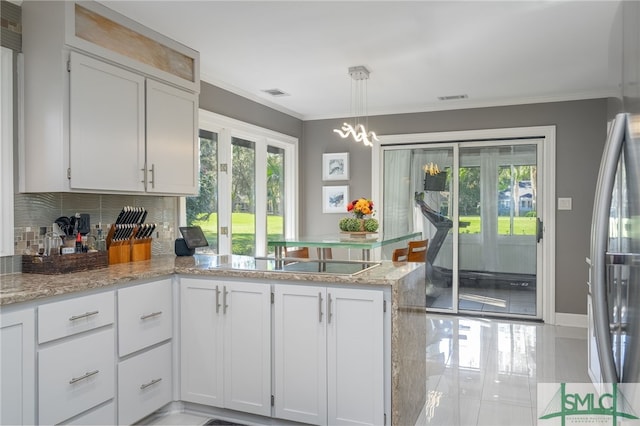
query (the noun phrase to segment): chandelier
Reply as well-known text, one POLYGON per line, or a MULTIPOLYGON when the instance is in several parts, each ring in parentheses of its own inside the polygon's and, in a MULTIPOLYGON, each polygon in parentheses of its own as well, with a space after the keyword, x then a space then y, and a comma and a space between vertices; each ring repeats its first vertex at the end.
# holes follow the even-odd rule
POLYGON ((370 72, 365 66, 356 66, 348 68, 348 72, 352 79, 351 86, 351 112, 354 118, 353 125, 345 122, 340 129, 332 130, 337 133, 343 138, 351 137, 357 142, 361 142, 366 146, 373 146, 372 141, 378 141, 376 134, 371 131, 367 131, 366 126, 368 126, 367 107, 367 82, 370 72))

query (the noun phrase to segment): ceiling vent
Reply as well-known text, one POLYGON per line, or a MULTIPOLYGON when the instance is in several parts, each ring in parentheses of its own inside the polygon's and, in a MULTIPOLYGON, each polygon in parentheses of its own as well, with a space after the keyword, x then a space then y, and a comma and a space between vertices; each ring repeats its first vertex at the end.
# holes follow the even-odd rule
POLYGON ((440 96, 437 98, 441 101, 447 101, 454 100, 467 99, 469 95, 463 94, 459 95, 441 96, 440 96))
POLYGON ((267 89, 261 90, 264 92, 270 95, 275 97, 290 96, 289 94, 279 89, 275 88, 273 89, 267 89))

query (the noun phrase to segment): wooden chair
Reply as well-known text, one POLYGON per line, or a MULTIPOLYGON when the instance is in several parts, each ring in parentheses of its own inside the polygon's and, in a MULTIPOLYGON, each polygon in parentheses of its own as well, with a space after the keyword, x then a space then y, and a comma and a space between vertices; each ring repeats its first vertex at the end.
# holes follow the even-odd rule
POLYGON ((285 257, 292 258, 309 258, 309 251, 308 247, 300 247, 302 248, 291 249, 285 248, 285 257))
POLYGON ((406 262, 408 258, 408 255, 409 251, 408 247, 403 247, 405 248, 399 248, 394 250, 392 254, 392 261, 395 262, 406 262))
POLYGON ((410 262, 426 262, 426 256, 428 244, 428 239, 424 239, 426 240, 409 241, 408 246, 408 251, 409 251, 407 259, 410 262))

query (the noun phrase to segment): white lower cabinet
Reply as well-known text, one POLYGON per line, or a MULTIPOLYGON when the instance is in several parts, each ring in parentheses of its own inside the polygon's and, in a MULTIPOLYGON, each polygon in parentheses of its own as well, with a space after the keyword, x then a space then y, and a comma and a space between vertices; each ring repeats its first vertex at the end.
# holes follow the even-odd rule
POLYGON ((99 407, 73 419, 72 421, 63 423, 69 425, 85 426, 90 425, 116 425, 115 401, 111 400, 111 401, 99 407))
POLYGON ((35 424, 35 314, 32 308, 13 312, 3 312, 0 317, 0 425, 35 424))
POLYGON ((172 370, 171 366, 172 360, 172 346, 170 342, 119 363, 118 368, 118 423, 128 425, 144 417, 172 401, 172 370))
POLYGON ((294 285, 275 285, 274 324, 275 417, 312 424, 363 424, 384 425, 384 299, 382 291, 294 285))
POLYGON ((166 279, 117 290, 118 308, 118 348, 119 356, 122 357, 168 339, 172 338, 172 281, 170 277, 166 279))
POLYGON ((66 420, 102 403, 114 397, 115 393, 115 358, 114 335, 113 328, 104 330, 52 345, 40 350, 38 356, 39 424, 56 424, 66 420))
POLYGON ((181 312, 181 400, 266 416, 271 416, 271 317, 270 284, 188 278, 180 278, 181 312))

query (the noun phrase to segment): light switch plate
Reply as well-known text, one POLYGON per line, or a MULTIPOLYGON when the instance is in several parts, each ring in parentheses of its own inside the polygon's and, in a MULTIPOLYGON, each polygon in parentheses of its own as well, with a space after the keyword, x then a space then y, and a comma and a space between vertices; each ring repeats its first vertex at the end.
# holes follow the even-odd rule
POLYGON ((558 210, 572 210, 572 198, 570 197, 559 197, 557 201, 557 206, 558 210))

